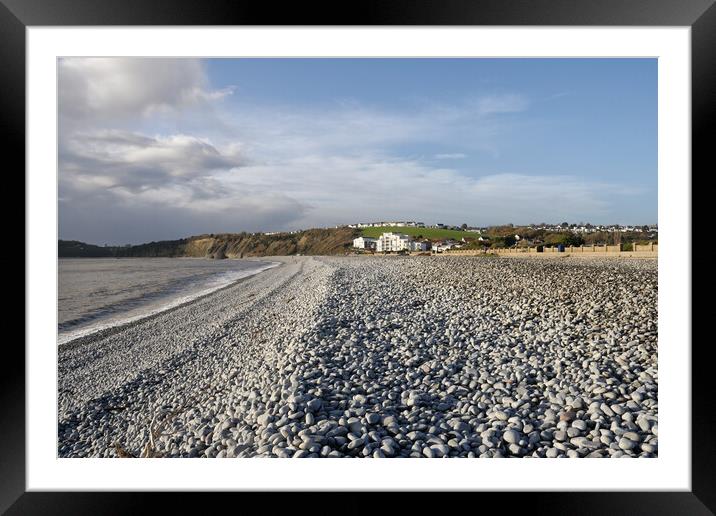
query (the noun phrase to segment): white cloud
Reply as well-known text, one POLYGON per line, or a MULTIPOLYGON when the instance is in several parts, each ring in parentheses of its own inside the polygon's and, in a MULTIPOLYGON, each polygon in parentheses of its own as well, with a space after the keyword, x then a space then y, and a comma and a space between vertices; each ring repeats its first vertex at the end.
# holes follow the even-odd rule
POLYGON ((439 160, 449 160, 462 159, 467 158, 467 155, 463 153, 444 153, 442 154, 436 154, 434 157, 439 160))
POLYGON ((203 102, 217 100, 231 94, 233 89, 211 90, 208 86, 208 80, 202 63, 199 59, 141 58, 62 58, 58 64, 58 82, 60 115, 71 119, 112 117, 125 118, 150 115, 156 112, 177 109, 203 102))
MULTIPOLYGON (((263 156, 288 158, 301 155, 322 153, 341 154, 372 152, 390 153, 395 146, 429 144, 452 149, 464 149, 476 154, 483 153, 493 156, 499 155, 500 139, 513 128, 513 122, 502 120, 498 117, 484 117, 478 113, 477 100, 457 101, 452 105, 426 105, 410 111, 393 111, 387 108, 379 109, 354 103, 323 108, 308 109, 297 107, 240 105, 222 114, 222 123, 227 129, 227 133, 252 149, 252 158, 259 159, 263 156)), ((457 159, 467 153, 441 153, 443 159, 457 159)))
POLYGON ((516 94, 503 94, 501 95, 492 95, 481 98, 477 101, 478 112, 484 115, 491 114, 520 112, 526 110, 529 104, 527 98, 522 95, 516 94))
POLYGON ((419 161, 382 158, 378 156, 346 157, 313 155, 266 165, 252 165, 239 169, 224 182, 227 188, 262 190, 273 189, 284 193, 306 209, 282 230, 358 221, 397 218, 416 218, 435 221, 483 224, 528 221, 538 213, 551 220, 578 213, 596 217, 608 213, 609 199, 617 188, 610 185, 598 184, 568 176, 531 176, 520 174, 493 174, 480 177, 472 177, 449 168, 433 168, 419 161))

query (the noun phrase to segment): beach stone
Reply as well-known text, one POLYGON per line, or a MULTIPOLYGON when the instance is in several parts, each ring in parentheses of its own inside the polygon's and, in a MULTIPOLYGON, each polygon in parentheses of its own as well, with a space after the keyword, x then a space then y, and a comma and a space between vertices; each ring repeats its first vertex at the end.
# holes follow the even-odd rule
POLYGON ((651 443, 642 443, 640 446, 642 451, 649 453, 655 453, 657 450, 657 446, 651 443))
POLYGON ((503 440, 508 443, 513 444, 518 444, 522 437, 520 433, 511 429, 507 429, 503 434, 503 440))
POLYGON ((636 444, 635 442, 625 437, 621 437, 623 438, 620 438, 618 443, 619 447, 623 450, 631 450, 635 448, 636 444))
POLYGON ((642 432, 649 433, 651 429, 651 422, 645 418, 642 418, 637 420, 637 424, 642 432))
POLYGON ((568 437, 567 432, 561 430, 554 433, 554 439, 559 442, 566 441, 568 437))
POLYGON ((572 421, 572 427, 573 427, 581 431, 585 431, 587 428, 587 423, 582 420, 577 419, 577 420, 572 421))
POLYGON ((640 442, 641 438, 639 434, 635 432, 624 432, 623 437, 635 442, 640 442))
POLYGON ((397 420, 395 416, 387 416, 383 417, 382 423, 385 427, 389 427, 397 424, 397 420))
POLYGON ((434 457, 444 457, 449 455, 450 450, 448 446, 443 444, 439 444, 430 447, 433 452, 434 457))
POLYGON ((373 413, 370 413, 366 414, 366 419, 368 423, 369 424, 373 425, 378 423, 381 419, 379 414, 373 413))
POLYGON ((577 437, 570 439, 570 443, 578 448, 582 448, 595 449, 600 447, 600 444, 593 441, 585 437, 577 437))
POLYGON ((466 433, 470 432, 471 428, 469 424, 463 421, 459 420, 454 420, 451 424, 452 429, 457 432, 462 433, 466 433))
POLYGON ((513 455, 518 455, 520 456, 524 454, 524 451, 518 444, 514 443, 513 444, 509 444, 508 448, 509 452, 513 455))
POLYGON ((356 439, 351 441, 348 445, 348 449, 350 450, 358 448, 364 446, 365 442, 363 438, 358 438, 356 439))
POLYGON ((607 416, 612 418, 615 414, 613 410, 606 403, 602 403, 600 406, 600 410, 607 416))
POLYGON ((319 411, 321 409, 322 405, 322 401, 319 399, 314 398, 308 402, 306 406, 308 410, 309 411, 314 413, 319 411))
POLYGON ((581 435, 581 431, 577 428, 573 427, 569 427, 568 429, 567 427, 567 436, 570 438, 576 437, 580 435, 581 435))
POLYGON ((356 434, 360 434, 363 426, 360 420, 355 420, 348 423, 348 430, 352 433, 356 434))
POLYGON ((509 415, 504 411, 498 410, 494 412, 494 417, 499 420, 503 421, 507 421, 509 419, 509 415))
POLYGON ((566 411, 561 413, 558 420, 562 421, 569 422, 573 420, 576 416, 576 412, 572 410, 568 410, 566 411))
POLYGON ((273 417, 270 413, 266 413, 259 415, 257 418, 257 422, 260 426, 264 427, 268 425, 269 423, 273 421, 273 417))

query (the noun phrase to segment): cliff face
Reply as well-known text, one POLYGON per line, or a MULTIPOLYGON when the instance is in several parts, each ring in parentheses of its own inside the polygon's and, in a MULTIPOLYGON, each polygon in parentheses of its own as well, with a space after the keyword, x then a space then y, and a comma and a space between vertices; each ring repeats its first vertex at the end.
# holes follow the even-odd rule
POLYGON ((337 229, 314 229, 295 234, 279 234, 275 235, 227 234, 194 237, 185 245, 185 252, 187 256, 195 256, 221 258, 225 257, 230 258, 270 256, 279 256, 300 254, 307 255, 326 255, 343 254, 352 247, 352 241, 357 235, 356 231, 345 228, 337 229))
POLYGON ((292 255, 298 254, 309 255, 330 255, 343 254, 351 249, 353 238, 359 236, 359 231, 347 228, 313 229, 294 234, 282 233, 274 235, 250 234, 246 233, 201 235, 178 240, 154 242, 126 247, 110 247, 102 248, 78 242, 59 241, 60 257, 71 257, 88 256, 77 251, 83 248, 95 248, 102 252, 93 256, 136 257, 184 257, 231 258, 292 255))

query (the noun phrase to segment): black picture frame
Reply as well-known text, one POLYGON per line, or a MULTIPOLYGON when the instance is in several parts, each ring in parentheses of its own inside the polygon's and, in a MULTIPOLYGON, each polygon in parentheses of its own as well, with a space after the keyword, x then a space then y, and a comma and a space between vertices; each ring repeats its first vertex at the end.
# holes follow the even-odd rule
MULTIPOLYGON (((713 171, 713 144, 707 135, 715 133, 716 107, 716 0, 441 0, 364 0, 348 10, 342 2, 252 2, 237 0, 0 0, 0 94, 2 143, 6 157, 14 156, 15 170, 25 169, 25 30, 27 26, 196 25, 422 25, 680 26, 691 26, 692 48, 692 170, 713 171)), ((491 499, 508 500, 510 509, 569 514, 716 514, 716 467, 716 441, 711 434, 716 424, 716 411, 708 357, 709 341, 692 347, 692 488, 691 492, 479 493, 481 507, 491 499)), ((0 511, 9 514, 118 514, 150 512, 158 501, 163 513, 190 508, 186 495, 178 493, 93 493, 25 492, 25 355, 17 340, 5 339, 5 351, 14 355, 4 361, 0 382, 0 511)), ((342 495, 340 505, 355 513, 367 508, 363 494, 342 495)), ((427 509, 423 497, 401 497, 402 512, 427 509)), ((16 197, 24 193, 24 181, 17 184, 16 197)), ((242 504, 251 504, 250 496, 241 493, 242 504)), ((228 495, 213 494, 214 500, 226 500, 228 495)), ((6 267, 16 266, 16 255, 6 267)), ((17 220, 17 207, 13 217, 4 220, 17 220)), ((325 510, 334 503, 325 500, 325 510)))

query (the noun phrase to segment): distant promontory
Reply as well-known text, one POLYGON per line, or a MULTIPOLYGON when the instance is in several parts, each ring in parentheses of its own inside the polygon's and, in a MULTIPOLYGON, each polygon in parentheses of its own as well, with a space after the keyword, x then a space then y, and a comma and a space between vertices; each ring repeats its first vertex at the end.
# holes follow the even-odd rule
POLYGON ((58 240, 58 254, 59 258, 82 257, 92 258, 105 257, 189 257, 212 258, 232 258, 291 255, 299 254, 306 255, 331 255, 344 254, 352 249, 353 238, 360 235, 360 231, 342 226, 341 228, 315 229, 292 233, 277 233, 269 235, 256 233, 205 234, 176 240, 160 241, 128 246, 99 246, 76 241, 58 240))

